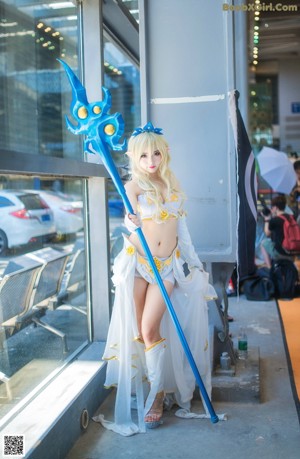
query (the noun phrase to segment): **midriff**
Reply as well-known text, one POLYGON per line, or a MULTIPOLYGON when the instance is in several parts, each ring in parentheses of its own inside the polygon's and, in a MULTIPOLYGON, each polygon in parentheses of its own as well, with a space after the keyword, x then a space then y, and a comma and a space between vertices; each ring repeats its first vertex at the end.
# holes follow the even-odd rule
MULTIPOLYGON (((142 230, 152 255, 158 257, 164 258, 170 256, 174 250, 177 244, 177 218, 170 218, 162 223, 157 223, 152 220, 144 220, 142 226, 142 230)), ((145 254, 138 236, 134 231, 129 238, 136 248, 141 255, 145 255, 145 254)))

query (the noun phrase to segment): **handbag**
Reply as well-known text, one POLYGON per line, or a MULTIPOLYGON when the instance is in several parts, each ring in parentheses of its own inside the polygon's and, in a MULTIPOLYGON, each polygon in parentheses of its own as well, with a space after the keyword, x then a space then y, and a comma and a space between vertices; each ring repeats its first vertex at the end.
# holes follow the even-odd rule
POLYGON ((253 276, 253 277, 245 279, 243 283, 243 291, 247 299, 251 301, 267 301, 271 299, 274 295, 275 290, 273 281, 270 278, 266 277, 257 276, 253 276))

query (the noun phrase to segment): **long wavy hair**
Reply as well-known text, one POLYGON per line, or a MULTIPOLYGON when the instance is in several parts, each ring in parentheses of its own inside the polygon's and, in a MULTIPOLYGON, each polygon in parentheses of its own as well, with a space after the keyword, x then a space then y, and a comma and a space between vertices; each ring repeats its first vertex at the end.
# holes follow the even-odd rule
POLYGON ((158 173, 159 177, 167 189, 167 200, 174 193, 178 194, 182 200, 186 197, 180 187, 179 183, 174 174, 169 167, 170 161, 169 146, 164 136, 151 132, 145 132, 129 139, 127 154, 130 160, 131 172, 132 179, 136 181, 138 185, 144 192, 149 201, 155 203, 157 210, 157 216, 161 212, 164 199, 159 188, 152 179, 151 174, 140 167, 140 160, 143 153, 159 151, 161 155, 161 162, 159 166, 158 173))

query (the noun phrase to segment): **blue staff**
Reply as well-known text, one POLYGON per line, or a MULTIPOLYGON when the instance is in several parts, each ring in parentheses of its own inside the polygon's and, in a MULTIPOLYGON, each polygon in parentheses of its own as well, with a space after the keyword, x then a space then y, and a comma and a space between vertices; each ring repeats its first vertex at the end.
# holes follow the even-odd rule
MULTIPOLYGON (((125 188, 121 180, 116 167, 111 157, 108 146, 115 151, 124 151, 126 148, 126 141, 118 143, 124 132, 124 122, 121 114, 119 112, 112 115, 108 113, 111 107, 111 96, 109 90, 103 87, 104 98, 101 102, 89 103, 86 94, 86 90, 69 66, 63 61, 58 59, 65 69, 72 88, 71 114, 78 123, 75 127, 66 116, 67 128, 74 134, 83 134, 86 136, 85 141, 85 151, 92 153, 99 153, 103 163, 114 183, 116 188, 122 199, 127 212, 133 214, 134 212, 126 193, 125 188)), ((217 423, 219 419, 214 410, 185 337, 180 324, 151 253, 141 228, 136 228, 137 233, 152 270, 176 329, 187 358, 194 374, 203 398, 209 411, 212 423, 217 423)))

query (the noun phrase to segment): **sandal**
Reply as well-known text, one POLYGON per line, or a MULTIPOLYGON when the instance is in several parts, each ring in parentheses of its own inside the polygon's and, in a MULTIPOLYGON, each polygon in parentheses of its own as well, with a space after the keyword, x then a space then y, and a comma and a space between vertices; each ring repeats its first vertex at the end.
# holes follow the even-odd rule
POLYGON ((141 335, 139 335, 135 337, 133 341, 140 342, 138 343, 145 344, 143 339, 141 335))
POLYGON ((161 420, 163 412, 164 391, 160 391, 162 392, 157 393, 151 408, 145 417, 145 423, 147 428, 152 429, 156 428, 164 422, 161 420))

